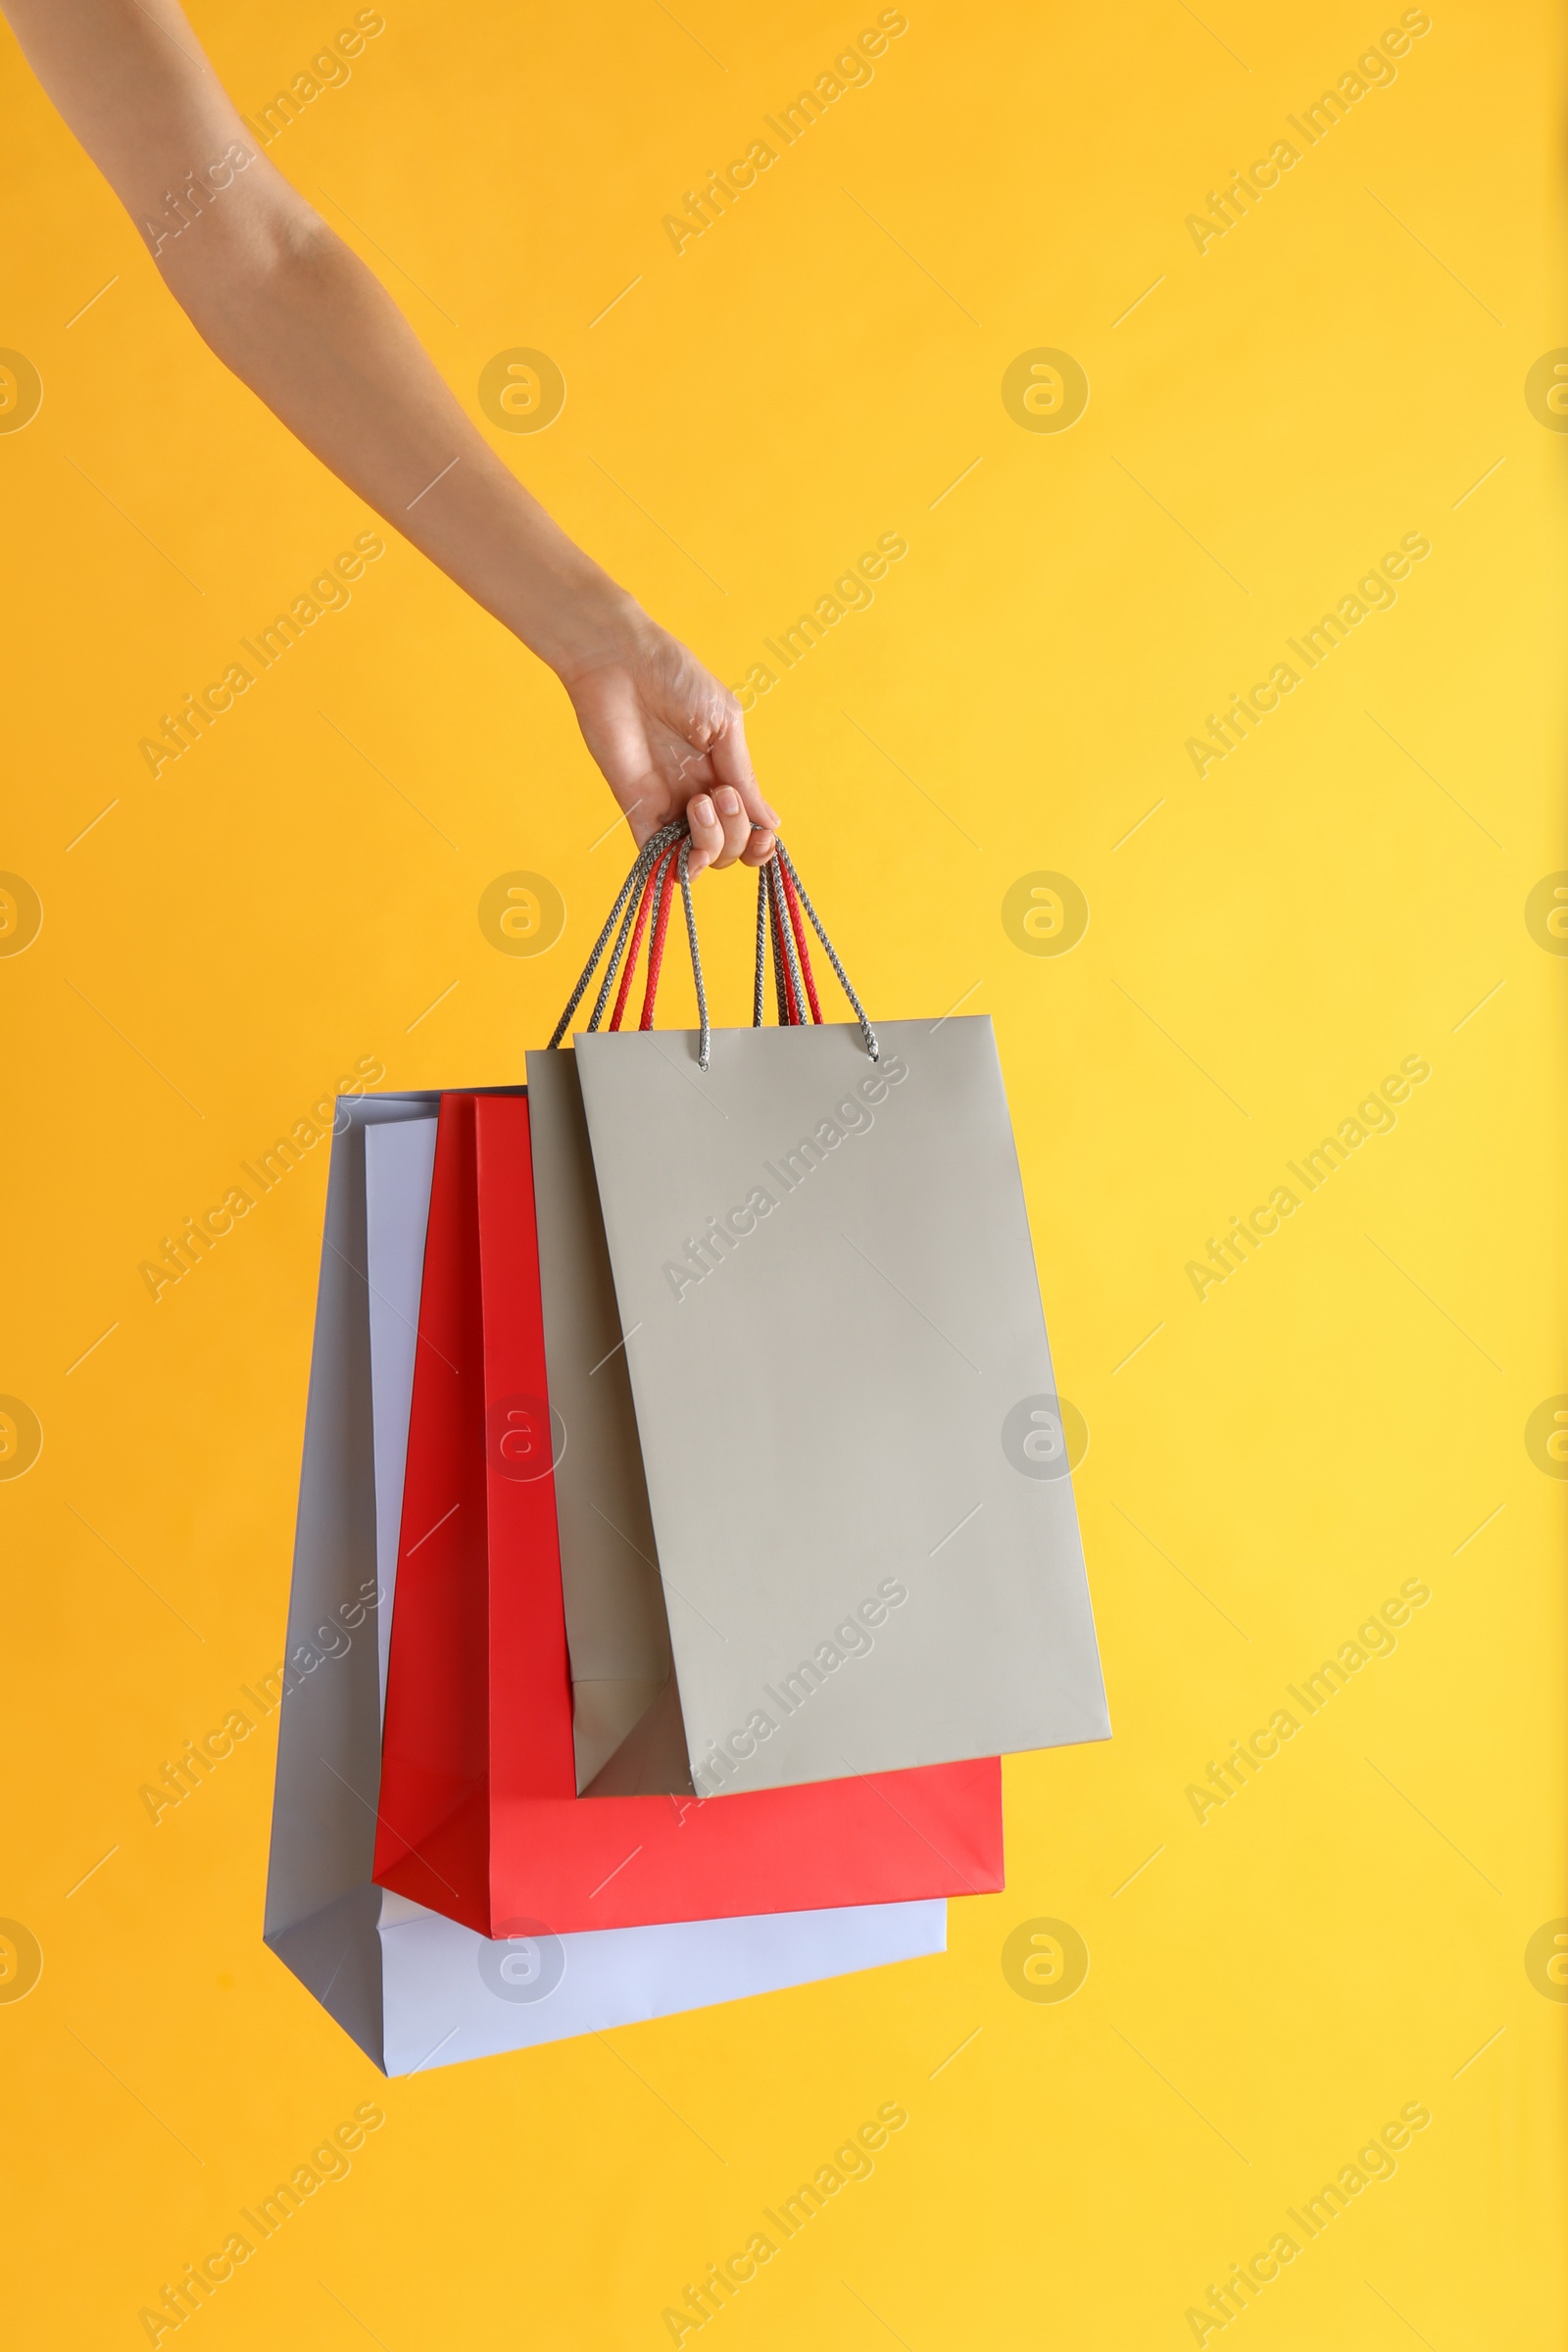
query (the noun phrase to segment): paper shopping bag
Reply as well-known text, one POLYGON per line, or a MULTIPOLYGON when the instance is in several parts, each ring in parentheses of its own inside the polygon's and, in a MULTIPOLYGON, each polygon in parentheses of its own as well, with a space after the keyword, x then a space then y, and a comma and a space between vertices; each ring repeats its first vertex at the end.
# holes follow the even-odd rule
MULTIPOLYGON (((1008 1109, 990 1018, 812 1025, 762 1028, 761 902, 753 1028, 710 1030, 699 961, 700 1032, 577 1033, 574 1056, 610 1256, 694 1786, 711 1797, 1107 1737, 1108 1725, 1077 1519, 1008 1109)), ((783 861, 788 924, 771 914, 781 999, 815 1002, 793 866, 783 861)), ((547 1054, 529 1054, 529 1079, 545 1102, 547 1054)))
MULTIPOLYGON (((1002 1883, 1000 1777, 995 1761, 755 1795, 745 1806, 704 1804, 688 1792, 578 1794, 554 1492, 565 1462, 604 1460, 604 1440, 588 1426, 608 1391, 588 1379, 564 1415, 552 1399, 543 1339, 529 1143, 531 1103, 515 1093, 443 1097, 430 1199, 402 1519, 374 1871, 377 1884, 492 1936, 544 1920, 555 1932, 898 1900, 993 1888, 1002 1883)), ((617 1753, 633 1791, 643 1784, 617 1753)))
POLYGON ((577 1788, 593 1795, 693 1792, 625 1354, 575 1066, 570 1054, 530 1056, 529 1128, 547 1381, 553 1410, 567 1438, 553 1467, 572 1696, 577 1788))
POLYGON ((339 1102, 334 1131, 285 1667, 266 1934, 268 1944, 385 2073, 396 2076, 801 1984, 945 1949, 945 1904, 934 1900, 494 1941, 370 1884, 368 1869, 377 1797, 386 1632, 393 1612, 397 1536, 438 1099, 413 1096, 339 1102))

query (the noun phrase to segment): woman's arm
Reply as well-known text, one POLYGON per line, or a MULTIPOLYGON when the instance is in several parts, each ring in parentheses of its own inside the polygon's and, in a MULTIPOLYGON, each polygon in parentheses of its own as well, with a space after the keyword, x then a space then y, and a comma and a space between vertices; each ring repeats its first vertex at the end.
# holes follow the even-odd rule
POLYGON ((685 808, 694 834, 691 866, 765 861, 778 819, 756 786, 736 700, 560 529, 470 423, 382 285, 257 149, 174 0, 3 0, 6 15, 43 86, 142 231, 166 282, 209 346, 325 465, 556 671, 573 702, 582 733, 639 841, 685 808))

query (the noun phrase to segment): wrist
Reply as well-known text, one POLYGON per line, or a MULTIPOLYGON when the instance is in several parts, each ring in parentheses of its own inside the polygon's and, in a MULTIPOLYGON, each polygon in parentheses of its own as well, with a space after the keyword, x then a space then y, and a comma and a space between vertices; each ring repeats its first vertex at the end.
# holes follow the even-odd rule
POLYGON ((569 693, 582 677, 613 661, 627 660, 653 625, 635 599, 585 556, 564 576, 552 582, 547 605, 534 629, 518 630, 533 651, 554 670, 569 693))

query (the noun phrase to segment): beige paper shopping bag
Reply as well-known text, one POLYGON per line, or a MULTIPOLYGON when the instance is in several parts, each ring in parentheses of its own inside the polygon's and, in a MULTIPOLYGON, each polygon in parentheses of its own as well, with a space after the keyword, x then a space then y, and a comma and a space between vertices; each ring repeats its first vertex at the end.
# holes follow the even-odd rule
MULTIPOLYGON (((762 1027, 760 973, 752 1028, 709 1030, 697 1032, 581 1030, 572 1054, 616 1300, 596 1336, 624 1367, 636 1419, 620 1439, 621 1595, 607 1573, 604 1662, 657 1672, 661 1634, 633 1551, 658 1558, 675 1676, 657 1727, 668 1751, 678 1711, 695 1788, 709 1795, 1101 1739, 1108 1725, 1079 1533, 1008 1109, 990 1019, 762 1027), (653 1543, 641 1533, 639 1464, 653 1543)), ((573 1119, 572 1084, 536 1054, 529 1062, 541 1135, 573 1119)), ((773 910, 785 998, 813 996, 803 944, 773 910)), ((639 882, 650 892, 663 835, 633 868, 617 953, 626 943, 639 882)))

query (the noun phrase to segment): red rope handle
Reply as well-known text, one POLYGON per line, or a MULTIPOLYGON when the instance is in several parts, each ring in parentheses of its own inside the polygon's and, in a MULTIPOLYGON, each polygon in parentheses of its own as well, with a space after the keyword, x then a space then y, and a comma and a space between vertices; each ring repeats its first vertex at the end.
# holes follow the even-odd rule
POLYGON ((629 993, 630 986, 648 920, 658 866, 656 862, 645 883, 633 935, 622 973, 612 1014, 609 1026, 612 1031, 618 1031, 629 993))
POLYGON ((786 962, 781 953, 782 944, 777 911, 770 906, 771 946, 774 963, 774 979, 777 1022, 781 1026, 791 1025, 792 1017, 786 962))
POLYGON ((675 893, 667 870, 675 854, 671 849, 661 860, 659 869, 664 876, 657 920, 649 950, 647 979, 639 1028, 645 1031, 653 1028, 655 1002, 661 973, 669 917, 675 893))
MULTIPOLYGON (((788 937, 792 935, 811 1022, 820 1025, 823 1021, 798 893, 792 876, 781 859, 775 859, 768 879, 767 906, 771 934, 779 1025, 806 1025, 807 1013, 788 948, 788 937)), ((612 1031, 620 1030, 638 959, 656 898, 660 908, 649 941, 644 996, 639 1024, 641 1030, 652 1029, 673 895, 671 873, 676 852, 673 846, 657 860, 646 879, 609 1027, 612 1031)))
POLYGON ((781 906, 779 876, 781 870, 776 859, 773 863, 773 886, 770 897, 775 971, 780 998, 780 1025, 802 1025, 806 1017, 795 987, 794 977, 785 944, 781 906))
POLYGON ((780 952, 781 943, 775 889, 775 879, 770 866, 765 868, 769 940, 772 957, 776 1020, 780 1026, 790 1025, 790 1010, 786 988, 785 960, 780 952))
POLYGON ((813 1022, 820 1025, 823 1019, 817 994, 805 930, 794 882, 787 865, 779 860, 779 875, 799 956, 802 975, 808 1000, 813 1022))

